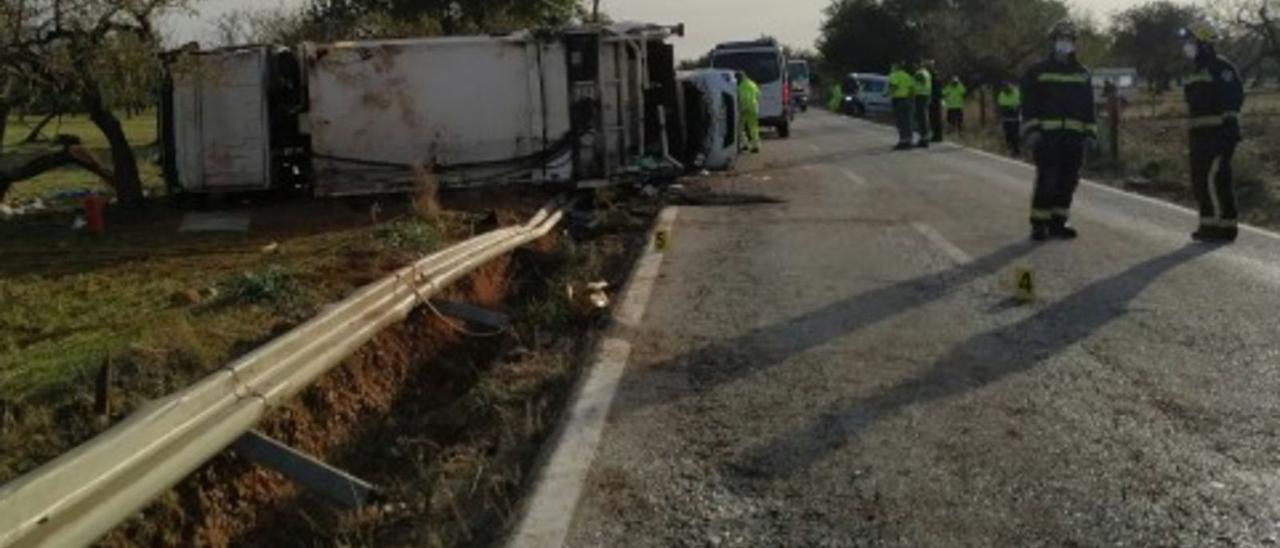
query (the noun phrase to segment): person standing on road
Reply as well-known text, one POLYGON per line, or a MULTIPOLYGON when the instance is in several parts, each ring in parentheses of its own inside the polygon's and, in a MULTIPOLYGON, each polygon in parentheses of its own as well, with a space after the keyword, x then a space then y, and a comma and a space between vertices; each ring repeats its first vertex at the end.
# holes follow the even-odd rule
POLYGON ((916 125, 919 136, 916 146, 920 148, 928 148, 930 144, 930 113, 933 93, 932 74, 927 66, 927 62, 919 62, 914 75, 915 100, 914 107, 916 125))
POLYGON ((758 85, 744 72, 738 71, 738 83, 739 109, 745 137, 744 146, 753 153, 760 153, 761 141, 759 121, 759 101, 760 91, 758 85))
MULTIPOLYGON (((944 134, 943 105, 943 85, 941 80, 934 77, 931 83, 931 90, 929 114, 930 118, 930 126, 932 142, 939 143, 943 141, 944 134)), ((926 67, 932 76, 936 76, 936 66, 933 60, 926 61, 926 67)))
POLYGON ((964 121, 964 112, 967 89, 958 76, 955 76, 946 86, 943 91, 943 101, 945 104, 947 120, 950 131, 957 134, 963 131, 964 121))
POLYGON ((1193 192, 1200 205, 1201 218, 1199 228, 1192 236, 1195 241, 1232 243, 1238 236, 1238 210, 1233 178, 1232 163, 1235 150, 1242 138, 1238 117, 1245 100, 1245 93, 1239 72, 1233 64, 1216 52, 1217 32, 1208 23, 1198 22, 1183 30, 1184 52, 1194 63, 1195 72, 1184 79, 1184 92, 1189 110, 1189 151, 1193 192))
POLYGON ((1024 149, 1033 156, 1037 170, 1031 217, 1033 241, 1043 241, 1049 238, 1072 239, 1078 237, 1077 231, 1068 224, 1074 194, 1078 186, 1086 150, 1095 146, 1097 133, 1095 105, 1091 74, 1077 59, 1075 51, 1080 32, 1074 23, 1065 21, 1055 25, 1050 34, 1053 44, 1053 51, 1049 58, 1031 67, 1022 79, 1023 114, 1025 118, 1022 130, 1024 149))
POLYGON ((1020 88, 1012 82, 1005 81, 997 96, 997 108, 1000 116, 1006 144, 1011 155, 1015 157, 1021 156, 1021 134, 1022 100, 1020 88))
POLYGON ((894 150, 904 150, 912 148, 913 129, 914 91, 914 79, 900 64, 894 64, 891 70, 888 83, 897 127, 899 134, 899 141, 894 150))

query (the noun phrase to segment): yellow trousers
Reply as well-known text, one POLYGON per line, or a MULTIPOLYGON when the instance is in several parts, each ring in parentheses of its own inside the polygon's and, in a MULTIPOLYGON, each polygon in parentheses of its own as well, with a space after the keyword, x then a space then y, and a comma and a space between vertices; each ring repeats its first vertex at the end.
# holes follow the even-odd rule
POLYGON ((758 112, 748 110, 740 111, 745 142, 743 143, 744 147, 755 150, 760 148, 761 144, 759 117, 758 112))

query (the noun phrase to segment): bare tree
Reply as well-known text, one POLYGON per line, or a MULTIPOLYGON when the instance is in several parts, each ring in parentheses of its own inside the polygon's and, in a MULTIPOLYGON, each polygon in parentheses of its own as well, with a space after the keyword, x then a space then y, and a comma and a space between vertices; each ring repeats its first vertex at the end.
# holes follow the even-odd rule
POLYGON ((143 203, 142 188, 135 154, 113 109, 148 102, 160 74, 158 54, 161 46, 154 25, 155 18, 164 10, 182 7, 182 0, 0 0, 0 25, 8 30, 0 38, 0 69, 12 79, 20 79, 25 86, 60 97, 71 97, 106 138, 111 150, 110 181, 123 205, 134 209, 143 203))
POLYGON ((1260 77, 1262 68, 1269 65, 1273 66, 1280 63, 1280 0, 1221 0, 1214 2, 1207 2, 1207 9, 1228 32, 1229 38, 1226 45, 1229 53, 1237 57, 1245 74, 1260 77))

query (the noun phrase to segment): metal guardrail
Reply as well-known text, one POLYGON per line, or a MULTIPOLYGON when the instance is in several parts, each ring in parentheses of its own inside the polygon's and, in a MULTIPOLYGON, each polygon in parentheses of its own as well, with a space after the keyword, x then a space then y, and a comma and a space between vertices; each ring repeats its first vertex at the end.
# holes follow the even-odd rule
POLYGON ((272 408, 282 404, 353 353, 382 330, 403 319, 425 299, 484 264, 549 233, 563 218, 563 205, 548 205, 524 225, 496 230, 438 252, 364 288, 305 323, 184 390, 145 405, 116 426, 49 463, 0 487, 0 546, 76 546, 89 544, 129 517, 244 435, 272 408))

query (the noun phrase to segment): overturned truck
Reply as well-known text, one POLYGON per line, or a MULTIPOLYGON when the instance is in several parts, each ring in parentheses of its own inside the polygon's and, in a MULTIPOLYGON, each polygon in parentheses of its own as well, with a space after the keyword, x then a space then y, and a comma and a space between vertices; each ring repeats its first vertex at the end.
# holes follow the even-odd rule
POLYGON ((684 170, 680 157, 689 152, 681 86, 676 77, 670 36, 683 34, 683 27, 635 24, 492 36, 344 42, 295 47, 249 46, 177 53, 170 65, 171 85, 161 107, 164 173, 172 192, 179 194, 293 190, 325 197, 410 191, 425 172, 443 186, 456 187, 508 184, 602 185, 614 182, 668 180, 684 170))

